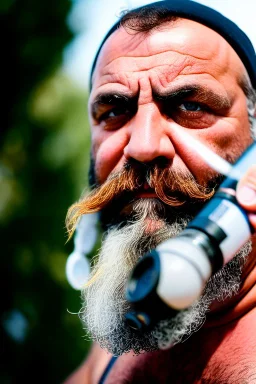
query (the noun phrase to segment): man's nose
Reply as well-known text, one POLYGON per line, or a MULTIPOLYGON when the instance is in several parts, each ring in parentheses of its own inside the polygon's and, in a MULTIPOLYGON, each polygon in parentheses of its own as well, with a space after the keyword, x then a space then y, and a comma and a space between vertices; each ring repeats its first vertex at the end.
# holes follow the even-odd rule
POLYGON ((129 125, 129 141, 127 145, 124 149, 124 156, 128 159, 132 158, 140 162, 150 162, 159 157, 163 157, 171 161, 175 154, 175 150, 168 133, 167 127, 168 123, 165 118, 161 114, 157 106, 153 103, 140 106, 136 114, 130 122, 129 125))

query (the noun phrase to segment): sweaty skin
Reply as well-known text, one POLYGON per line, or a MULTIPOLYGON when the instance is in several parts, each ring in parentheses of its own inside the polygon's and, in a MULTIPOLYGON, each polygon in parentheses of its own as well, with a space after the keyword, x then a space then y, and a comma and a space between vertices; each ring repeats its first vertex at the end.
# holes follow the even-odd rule
MULTIPOLYGON (((242 79, 247 76, 244 66, 235 52, 219 34, 198 23, 183 19, 163 26, 147 35, 119 29, 110 36, 100 54, 93 78, 93 85, 89 103, 93 155, 96 174, 100 183, 104 182, 110 173, 121 169, 126 160, 132 158, 141 162, 149 162, 160 157, 166 158, 174 170, 189 170, 202 185, 215 174, 193 151, 181 138, 184 131, 200 140, 224 158, 234 162, 252 141, 250 133, 245 95, 241 87, 242 79)), ((135 356, 131 353, 121 356, 116 363, 106 383, 210 383, 256 383, 256 251, 256 240, 253 236, 253 250, 247 261, 243 274, 244 280, 239 295, 223 303, 215 303, 204 327, 183 343, 167 351, 161 351, 135 356)), ((84 365, 67 380, 65 384, 96 383, 111 356, 94 344, 91 354, 84 365)), ((251 212, 249 216, 252 224, 256 230, 256 165, 240 181, 237 192, 238 200, 244 208, 251 212)))

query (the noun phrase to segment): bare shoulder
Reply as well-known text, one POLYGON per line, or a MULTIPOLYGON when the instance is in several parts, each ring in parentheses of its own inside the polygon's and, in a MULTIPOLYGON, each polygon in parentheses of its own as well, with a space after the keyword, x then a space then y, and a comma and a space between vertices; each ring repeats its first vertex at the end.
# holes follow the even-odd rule
POLYGON ((99 380, 104 371, 104 370, 108 363, 111 358, 111 355, 102 349, 100 347, 97 343, 94 343, 88 356, 84 362, 62 383, 65 384, 96 384, 99 380))

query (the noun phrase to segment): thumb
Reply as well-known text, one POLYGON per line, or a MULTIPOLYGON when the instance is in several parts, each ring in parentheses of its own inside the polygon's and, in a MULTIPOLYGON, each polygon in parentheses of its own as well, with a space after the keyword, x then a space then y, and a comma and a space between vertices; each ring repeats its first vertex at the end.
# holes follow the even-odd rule
POLYGON ((256 165, 252 165, 249 169, 238 183, 236 192, 236 196, 239 203, 244 209, 250 212, 249 215, 248 214, 251 223, 254 227, 256 230, 256 165))

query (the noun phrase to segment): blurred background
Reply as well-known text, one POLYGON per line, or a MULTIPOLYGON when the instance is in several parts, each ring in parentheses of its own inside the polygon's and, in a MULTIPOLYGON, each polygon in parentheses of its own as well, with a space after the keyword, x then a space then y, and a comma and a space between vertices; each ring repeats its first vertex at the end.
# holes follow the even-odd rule
POLYGON ((64 223, 67 209, 79 196, 86 185, 89 153, 89 132, 87 120, 87 89, 76 84, 62 69, 64 47, 71 42, 74 35, 66 22, 73 5, 69 0, 56 1, 46 0, 40 2, 31 0, 1 0, 1 21, 5 29, 4 36, 8 42, 6 48, 2 50, 3 58, 7 59, 6 70, 2 72, 2 81, 6 80, 6 91, 1 94, 6 105, 2 111, 8 115, 1 125, 0 162, 0 220, 2 289, 1 316, 2 339, 1 346, 1 383, 60 383, 85 358, 89 345, 77 315, 72 315, 68 312, 78 312, 80 307, 80 294, 69 286, 65 277, 65 261, 73 246, 72 241, 65 245, 66 237, 64 223))
MULTIPOLYGON (((2 62, 5 66, 2 71, 3 97, 2 102, 4 115, 0 129, 0 223, 2 287, 1 320, 2 346, 0 382, 4 384, 23 382, 28 383, 60 383, 84 360, 90 345, 76 313, 80 308, 80 294, 68 285, 65 275, 65 265, 68 254, 72 251, 73 241, 66 244, 65 218, 68 207, 76 200, 87 186, 87 178, 90 142, 90 136, 87 117, 88 79, 93 57, 104 34, 115 21, 122 10, 142 4, 148 1, 88 0, 62 0, 37 2, 30 0, 2 0, 0 7, 3 36, 7 43, 2 49, 2 62)), ((227 0, 201 0, 205 4, 214 6, 239 24, 256 44, 256 34, 251 18, 256 14, 254 0, 244 0, 242 9, 239 0, 227 0)))

